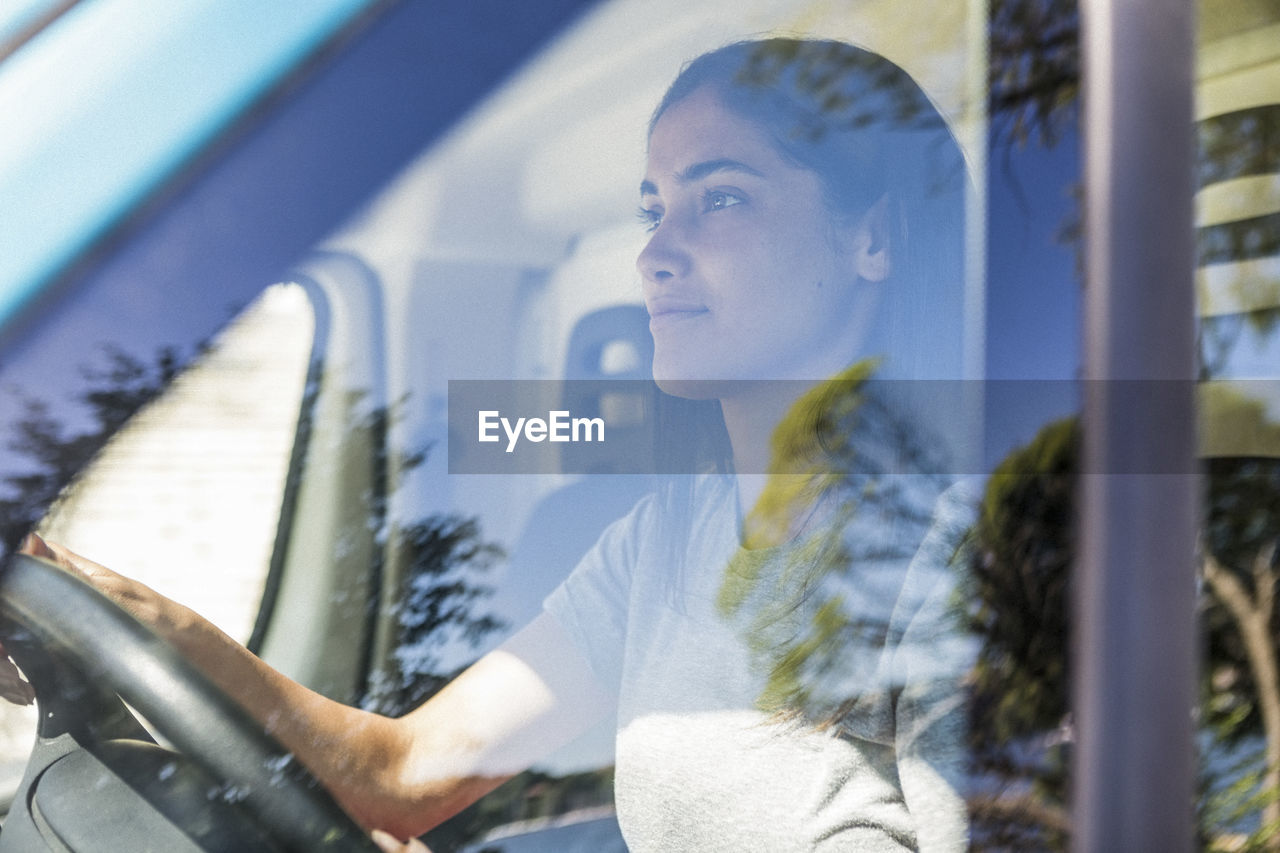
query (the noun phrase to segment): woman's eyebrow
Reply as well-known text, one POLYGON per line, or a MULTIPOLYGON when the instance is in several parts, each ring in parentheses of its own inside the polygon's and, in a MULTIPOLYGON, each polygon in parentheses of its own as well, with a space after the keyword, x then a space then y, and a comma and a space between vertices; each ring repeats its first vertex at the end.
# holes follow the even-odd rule
MULTIPOLYGON (((683 184, 694 182, 715 173, 723 171, 737 172, 765 178, 763 173, 753 167, 742 162, 728 158, 718 158, 700 162, 691 165, 676 175, 677 182, 683 184)), ((640 185, 640 195, 657 195, 658 191, 655 184, 645 179, 640 185)))
POLYGON ((676 176, 679 183, 690 183, 721 171, 728 171, 744 173, 759 177, 765 177, 760 171, 742 162, 727 158, 720 158, 692 164, 676 176))

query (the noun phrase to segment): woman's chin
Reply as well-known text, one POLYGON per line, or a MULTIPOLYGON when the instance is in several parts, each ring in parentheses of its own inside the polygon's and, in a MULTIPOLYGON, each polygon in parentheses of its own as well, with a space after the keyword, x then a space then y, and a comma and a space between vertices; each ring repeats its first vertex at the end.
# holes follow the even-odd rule
POLYGON ((761 385, 778 378, 765 365, 746 360, 728 363, 716 353, 705 348, 698 351, 674 353, 657 347, 652 365, 652 376, 658 387, 668 395, 693 400, 717 399, 722 401, 757 394, 761 385))
POLYGON ((661 373, 655 372, 655 382, 661 391, 671 396, 692 400, 703 400, 714 399, 722 401, 748 395, 758 390, 760 380, 724 377, 709 377, 705 375, 689 374, 661 373))
POLYGON ((717 389, 721 382, 713 379, 697 378, 681 374, 670 374, 660 375, 655 373, 654 381, 662 392, 671 396, 693 400, 717 399, 720 395, 717 389))

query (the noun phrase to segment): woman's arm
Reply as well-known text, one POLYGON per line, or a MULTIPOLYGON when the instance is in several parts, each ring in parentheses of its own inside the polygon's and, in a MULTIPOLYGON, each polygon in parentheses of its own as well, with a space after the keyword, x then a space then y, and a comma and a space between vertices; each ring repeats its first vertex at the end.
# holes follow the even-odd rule
POLYGON ((58 546, 30 536, 22 551, 49 559, 82 577, 170 642, 302 761, 356 820, 367 827, 384 829, 401 838, 417 835, 459 811, 549 751, 575 737, 607 712, 613 699, 596 682, 585 659, 552 618, 544 614, 465 671, 430 700, 404 717, 393 719, 331 701, 280 674, 193 611, 135 582, 58 546))
POLYGON ((372 839, 384 853, 432 853, 418 839, 412 839, 402 842, 390 834, 380 830, 373 830, 372 839))

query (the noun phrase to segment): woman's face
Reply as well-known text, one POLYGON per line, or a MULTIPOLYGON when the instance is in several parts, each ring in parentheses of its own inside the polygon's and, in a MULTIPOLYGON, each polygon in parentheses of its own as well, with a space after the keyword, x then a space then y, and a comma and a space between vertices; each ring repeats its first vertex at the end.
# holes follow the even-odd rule
POLYGON ((858 264, 870 247, 865 227, 839 225, 826 208, 818 175, 785 161, 758 127, 726 109, 711 91, 703 88, 670 107, 659 119, 651 134, 641 208, 653 234, 637 261, 655 344, 654 377, 666 391, 684 396, 723 397, 722 386, 700 384, 695 380, 823 379, 845 367, 858 351, 858 310, 866 308, 858 264))

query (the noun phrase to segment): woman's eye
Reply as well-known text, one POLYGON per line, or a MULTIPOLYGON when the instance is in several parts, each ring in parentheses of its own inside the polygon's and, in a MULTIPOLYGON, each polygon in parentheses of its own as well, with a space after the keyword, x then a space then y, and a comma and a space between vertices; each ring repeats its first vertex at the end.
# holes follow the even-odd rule
POLYGON ((661 210, 642 208, 636 211, 637 218, 641 221, 646 231, 654 231, 660 224, 662 220, 662 214, 661 210))
POLYGON ((729 192, 717 190, 713 190, 705 193, 703 199, 703 207, 706 212, 721 210, 744 202, 742 198, 729 192))

